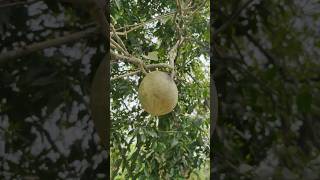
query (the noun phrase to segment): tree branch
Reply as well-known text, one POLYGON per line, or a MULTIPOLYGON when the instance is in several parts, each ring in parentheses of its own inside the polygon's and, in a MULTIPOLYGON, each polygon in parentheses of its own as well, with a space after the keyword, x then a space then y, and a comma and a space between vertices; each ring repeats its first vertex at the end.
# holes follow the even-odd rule
POLYGON ((111 81, 118 79, 119 79, 129 76, 137 74, 141 72, 141 70, 136 70, 138 71, 135 71, 121 75, 117 76, 113 78, 111 78, 111 81))
POLYGON ((250 41, 264 54, 267 59, 269 63, 269 64, 273 64, 274 66, 275 62, 275 59, 262 47, 258 41, 254 39, 255 38, 250 35, 251 34, 246 33, 245 34, 249 41, 250 41))
POLYGON ((174 15, 175 13, 176 12, 173 12, 169 13, 162 15, 156 17, 150 20, 136 24, 124 26, 125 27, 121 27, 115 30, 117 31, 128 28, 132 27, 132 28, 126 31, 122 32, 117 32, 117 34, 121 35, 125 35, 132 31, 133 31, 139 28, 144 26, 144 25, 152 22, 158 20, 166 18, 174 15))
POLYGON ((238 70, 247 75, 255 81, 264 88, 261 89, 268 94, 271 93, 276 95, 279 96, 279 92, 270 87, 264 82, 249 70, 245 67, 241 66, 242 62, 238 57, 228 56, 225 56, 221 57, 217 57, 217 59, 224 61, 232 62, 238 69, 238 70))
MULTIPOLYGON (((251 36, 251 35, 246 32, 245 34, 246 36, 249 40, 250 41, 260 50, 258 51, 261 51, 267 59, 268 60, 268 64, 267 65, 271 64, 277 67, 278 67, 280 74, 283 78, 283 79, 287 79, 288 76, 286 75, 285 68, 285 64, 281 65, 281 63, 280 61, 276 61, 276 59, 272 54, 262 47, 258 41, 254 39, 255 38, 251 36)), ((283 62, 285 62, 284 60, 283 62)))
POLYGON ((16 2, 10 2, 2 4, 0 4, 0 8, 5 8, 19 5, 23 5, 27 3, 26 1, 20 1, 16 2))
POLYGON ((140 67, 140 64, 143 64, 143 66, 145 69, 149 69, 160 68, 160 67, 172 69, 174 68, 168 64, 164 63, 153 64, 145 65, 143 61, 141 59, 134 57, 130 57, 123 55, 118 54, 111 50, 110 51, 111 55, 112 55, 118 58, 125 60, 125 61, 136 65, 140 67))
POLYGON ((242 11, 250 5, 254 0, 249 0, 245 3, 233 13, 227 21, 226 23, 225 23, 221 26, 215 31, 213 32, 212 36, 215 37, 219 34, 218 33, 222 32, 223 31, 227 28, 235 21, 242 11))
POLYGON ((33 126, 37 128, 37 130, 43 133, 54 150, 60 154, 62 154, 62 153, 56 145, 55 141, 52 139, 50 134, 49 133, 46 129, 44 129, 42 125, 38 123, 34 123, 33 126))
POLYGON ((114 36, 116 39, 124 49, 127 53, 128 52, 123 42, 116 32, 114 27, 111 23, 111 28, 113 33, 112 36, 114 36))
POLYGON ((122 46, 121 46, 115 41, 111 38, 110 37, 111 47, 120 51, 124 54, 128 55, 129 53, 124 49, 123 48, 122 46))
POLYGON ((148 69, 163 68, 173 69, 173 67, 168 64, 164 63, 159 63, 157 64, 152 64, 146 65, 146 67, 144 68, 148 69))
POLYGON ((7 52, 1 53, 0 58, 0 65, 6 62, 7 60, 12 59, 20 58, 21 57, 40 50, 54 46, 58 46, 59 45, 76 41, 85 37, 91 36, 92 35, 97 32, 97 28, 89 28, 89 29, 75 33, 71 33, 65 36, 37 43, 32 44, 25 47, 7 52))
POLYGON ((138 65, 140 64, 142 60, 140 61, 138 58, 130 57, 124 55, 118 54, 111 50, 110 51, 111 55, 112 55, 119 58, 124 60, 128 62, 133 64, 138 65))

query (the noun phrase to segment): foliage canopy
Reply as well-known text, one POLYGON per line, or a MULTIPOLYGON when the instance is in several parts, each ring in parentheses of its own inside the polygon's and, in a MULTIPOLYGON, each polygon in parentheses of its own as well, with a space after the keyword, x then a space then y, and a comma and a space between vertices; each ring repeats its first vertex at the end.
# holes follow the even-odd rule
MULTIPOLYGON (((179 92, 178 104, 174 111, 164 116, 154 117, 143 111, 138 100, 137 92, 139 84, 143 77, 142 73, 123 78, 115 77, 137 70, 136 66, 129 63, 112 63, 112 86, 111 95, 112 119, 111 140, 112 144, 111 153, 113 176, 125 178, 140 178, 145 179, 154 178, 167 179, 188 177, 193 170, 200 167, 208 158, 209 152, 209 109, 208 105, 209 97, 209 54, 208 50, 209 42, 209 1, 194 1, 190 9, 182 10, 185 17, 180 14, 175 1, 126 1, 116 0, 111 2, 111 12, 112 22, 118 32, 131 31, 121 37, 128 52, 133 55, 142 59, 146 65, 164 63, 169 64, 174 52, 170 51, 180 39, 180 34, 186 39, 177 50, 178 55, 175 61, 175 79, 179 92), (142 22, 149 22, 133 31, 129 30, 142 22), (180 32, 175 21, 179 22, 180 32)), ((164 71, 171 72, 169 68, 159 67, 164 71)), ((188 8, 186 3, 183 8, 188 8)), ((119 61, 119 57, 113 61, 119 61)))
POLYGON ((220 109, 217 133, 214 138, 213 151, 215 157, 214 174, 218 177, 228 179, 252 179, 256 178, 265 179, 316 179, 320 177, 319 160, 319 110, 319 51, 319 22, 320 18, 319 7, 319 2, 311 0, 301 1, 272 0, 268 1, 247 1, 227 0, 214 3, 213 16, 215 20, 212 28, 214 37, 211 45, 214 49, 215 67, 214 73, 220 98, 220 109), (223 25, 231 22, 230 26, 223 25))

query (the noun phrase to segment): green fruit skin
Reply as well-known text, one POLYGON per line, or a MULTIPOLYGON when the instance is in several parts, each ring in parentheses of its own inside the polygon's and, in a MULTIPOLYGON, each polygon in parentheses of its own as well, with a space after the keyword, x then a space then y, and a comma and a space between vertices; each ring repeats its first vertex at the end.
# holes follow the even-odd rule
POLYGON ((177 87, 175 83, 172 79, 167 73, 160 71, 154 71, 147 74, 142 81, 139 87, 138 93, 139 99, 143 109, 147 112, 154 116, 159 116, 167 114, 171 112, 175 107, 178 101, 178 91, 177 87))

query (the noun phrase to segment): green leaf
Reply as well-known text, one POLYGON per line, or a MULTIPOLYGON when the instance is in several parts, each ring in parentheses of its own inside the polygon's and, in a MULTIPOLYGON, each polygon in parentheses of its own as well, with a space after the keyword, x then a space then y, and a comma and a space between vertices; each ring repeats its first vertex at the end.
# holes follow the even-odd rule
POLYGON ((157 133, 152 129, 152 130, 146 132, 152 137, 158 137, 157 133))
POLYGON ((141 134, 141 142, 145 142, 146 140, 146 136, 143 134, 141 134))
POLYGON ((171 148, 175 147, 179 142, 176 138, 173 138, 172 142, 171 143, 171 148))

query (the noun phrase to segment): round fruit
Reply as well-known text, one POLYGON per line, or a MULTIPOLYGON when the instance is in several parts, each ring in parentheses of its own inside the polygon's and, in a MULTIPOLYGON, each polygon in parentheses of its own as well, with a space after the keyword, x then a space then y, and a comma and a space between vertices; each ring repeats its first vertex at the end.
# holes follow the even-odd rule
POLYGON ((163 115, 168 113, 172 111, 176 105, 178 100, 178 90, 176 85, 172 78, 166 73, 161 71, 154 71, 147 74, 142 81, 139 87, 138 94, 141 105, 144 110, 152 115, 157 116, 163 115))

